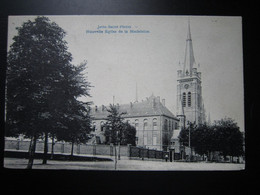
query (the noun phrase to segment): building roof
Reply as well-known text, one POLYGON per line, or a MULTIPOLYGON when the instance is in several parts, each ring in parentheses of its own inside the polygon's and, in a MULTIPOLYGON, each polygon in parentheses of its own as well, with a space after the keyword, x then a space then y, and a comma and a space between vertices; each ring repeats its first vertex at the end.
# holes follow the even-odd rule
MULTIPOLYGON (((127 113, 123 115, 124 118, 133 117, 157 116, 158 116, 162 115, 179 120, 178 119, 168 108, 164 106, 159 97, 154 97, 156 96, 152 95, 144 101, 126 104, 116 105, 119 106, 119 112, 125 112, 127 113)), ((101 106, 99 107, 95 107, 91 109, 91 114, 93 118, 98 119, 104 119, 107 117, 108 113, 105 106, 101 106)))

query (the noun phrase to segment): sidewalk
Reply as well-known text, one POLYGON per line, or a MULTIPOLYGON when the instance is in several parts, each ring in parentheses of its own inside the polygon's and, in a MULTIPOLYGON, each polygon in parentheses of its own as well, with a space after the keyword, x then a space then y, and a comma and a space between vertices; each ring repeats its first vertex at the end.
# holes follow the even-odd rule
MULTIPOLYGON (((200 171, 207 170, 205 171, 222 170, 243 170, 246 166, 243 164, 221 163, 212 163, 200 162, 196 163, 178 162, 153 161, 141 160, 132 160, 122 159, 117 161, 116 170, 143 171, 182 171, 180 170, 189 171, 200 171)), ((36 159, 34 161, 33 169, 60 169, 65 170, 63 169, 76 170, 115 170, 115 162, 113 161, 83 161, 60 161, 48 160, 47 165, 42 165, 42 160, 36 159)), ((28 159, 8 158, 4 158, 4 167, 13 169, 25 169, 28 161, 28 159)))

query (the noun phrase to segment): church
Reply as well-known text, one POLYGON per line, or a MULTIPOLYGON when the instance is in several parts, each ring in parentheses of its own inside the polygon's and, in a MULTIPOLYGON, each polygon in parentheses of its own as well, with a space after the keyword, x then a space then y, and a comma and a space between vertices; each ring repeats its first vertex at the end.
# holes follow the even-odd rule
MULTIPOLYGON (((165 106, 165 99, 160 100, 160 97, 152 95, 141 102, 135 101, 134 103, 118 105, 119 112, 126 112, 127 114, 123 116, 125 121, 132 125, 136 128, 136 145, 141 147, 162 150, 174 149, 175 153, 182 153, 182 149, 178 139, 179 134, 182 128, 186 128, 189 123, 194 123, 197 125, 205 123, 205 112, 202 95, 202 85, 201 72, 199 72, 199 65, 196 64, 193 49, 190 26, 188 22, 188 29, 185 52, 184 62, 179 64, 179 69, 177 72, 177 105, 176 116, 165 106)), ((92 133, 93 137, 91 142, 101 144, 105 142, 104 129, 108 113, 105 106, 103 104, 100 108, 96 106, 90 110, 93 120, 92 124, 95 130, 92 133)))
POLYGON ((202 84, 201 76, 201 72, 198 71, 200 64, 196 65, 193 49, 191 34, 190 27, 190 22, 188 25, 188 31, 187 35, 185 53, 184 62, 179 64, 179 69, 177 72, 177 115, 180 119, 180 126, 185 127, 189 122, 197 125, 205 123, 206 118, 205 113, 204 105, 202 95, 202 89, 201 82, 202 84))

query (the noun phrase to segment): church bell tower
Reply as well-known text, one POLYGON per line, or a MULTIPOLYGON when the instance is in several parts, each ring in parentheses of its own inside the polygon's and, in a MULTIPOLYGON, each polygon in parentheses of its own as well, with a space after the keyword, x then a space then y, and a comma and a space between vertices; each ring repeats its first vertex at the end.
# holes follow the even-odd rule
POLYGON ((195 61, 192 42, 190 27, 190 22, 188 22, 188 31, 187 35, 185 53, 184 62, 179 64, 179 68, 177 72, 177 115, 180 119, 180 126, 182 127, 187 125, 188 121, 194 123, 198 125, 204 123, 205 118, 204 115, 204 106, 202 100, 201 74, 202 73, 198 71, 198 67, 195 61))

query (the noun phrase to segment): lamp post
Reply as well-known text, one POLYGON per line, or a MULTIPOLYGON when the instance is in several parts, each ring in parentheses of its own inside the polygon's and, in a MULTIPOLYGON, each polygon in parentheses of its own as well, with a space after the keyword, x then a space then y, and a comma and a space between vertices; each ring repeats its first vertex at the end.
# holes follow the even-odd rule
POLYGON ((190 149, 189 162, 191 159, 191 154, 192 156, 191 151, 191 138, 190 134, 191 126, 190 128, 191 122, 189 121, 187 121, 187 123, 189 126, 189 149, 190 149))

